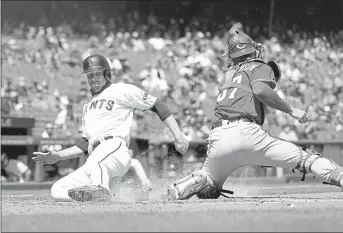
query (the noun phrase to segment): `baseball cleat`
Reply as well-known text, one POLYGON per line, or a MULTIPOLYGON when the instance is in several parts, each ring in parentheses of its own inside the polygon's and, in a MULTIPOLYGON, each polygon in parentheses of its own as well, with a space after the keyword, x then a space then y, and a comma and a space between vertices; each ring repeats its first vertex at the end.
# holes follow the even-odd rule
POLYGON ((74 200, 83 202, 88 201, 110 201, 112 197, 111 196, 110 191, 105 188, 101 186, 97 186, 93 185, 89 186, 88 185, 86 186, 73 188, 68 191, 68 196, 72 198, 74 200))

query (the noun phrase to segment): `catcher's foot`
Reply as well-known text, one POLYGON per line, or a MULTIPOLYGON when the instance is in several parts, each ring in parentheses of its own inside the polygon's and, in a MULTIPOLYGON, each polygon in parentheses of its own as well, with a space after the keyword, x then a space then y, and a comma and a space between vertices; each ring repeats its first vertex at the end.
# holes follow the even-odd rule
POLYGON ((206 173, 200 170, 195 172, 176 182, 168 186, 167 191, 168 198, 172 200, 185 200, 190 198, 208 185, 208 181, 206 173))
POLYGON ((180 195, 179 195, 177 190, 174 186, 173 184, 172 184, 168 186, 167 191, 167 195, 169 200, 179 200, 180 195))
POLYGON ((86 201, 110 201, 112 197, 111 196, 110 191, 105 188, 101 186, 98 186, 93 185, 89 186, 86 186, 73 188, 68 191, 68 196, 72 198, 74 200, 83 202, 86 201))

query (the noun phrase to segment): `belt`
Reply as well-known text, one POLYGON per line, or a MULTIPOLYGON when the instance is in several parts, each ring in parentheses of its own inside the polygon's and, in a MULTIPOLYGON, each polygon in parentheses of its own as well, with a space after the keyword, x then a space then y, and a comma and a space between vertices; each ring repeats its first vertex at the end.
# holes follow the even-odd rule
MULTIPOLYGON (((98 140, 94 142, 92 147, 94 152, 95 149, 97 149, 95 148, 101 144, 101 142, 102 141, 98 140)), ((102 139, 104 139, 104 141, 114 138, 113 136, 106 136, 102 139)))
POLYGON ((211 131, 212 130, 216 128, 220 127, 224 125, 229 125, 230 123, 241 122, 253 122, 253 121, 247 118, 236 118, 238 119, 228 120, 221 120, 214 123, 213 124, 211 127, 211 131))

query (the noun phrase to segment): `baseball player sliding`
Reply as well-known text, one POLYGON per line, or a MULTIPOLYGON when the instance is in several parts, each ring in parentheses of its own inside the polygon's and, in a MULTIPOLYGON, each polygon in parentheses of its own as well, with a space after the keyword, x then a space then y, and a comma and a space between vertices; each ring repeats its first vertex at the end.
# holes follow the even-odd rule
POLYGON ((301 123, 305 123, 311 120, 308 114, 303 110, 291 106, 279 97, 277 93, 273 90, 276 86, 276 82, 281 78, 278 65, 273 61, 265 62, 258 58, 262 52, 262 45, 256 43, 249 36, 236 32, 229 40, 227 54, 234 63, 225 74, 219 88, 215 109, 216 120, 214 121, 208 141, 207 157, 201 169, 168 186, 167 191, 170 199, 177 200, 188 199, 194 195, 202 199, 217 198, 225 193, 233 194, 234 192, 222 189, 224 183, 228 176, 238 168, 249 165, 268 166, 297 169, 304 173, 311 173, 315 176, 319 177, 326 183, 343 188, 343 168, 331 160, 314 151, 307 148, 301 148, 292 143, 272 137, 261 128, 265 119, 264 105, 273 108, 290 115, 301 123))
POLYGON ((133 109, 150 110, 156 113, 164 123, 171 131, 175 140, 175 146, 178 151, 183 154, 188 149, 189 143, 182 133, 174 117, 168 107, 157 98, 148 94, 139 88, 133 85, 121 83, 111 83, 111 78, 110 65, 104 56, 98 54, 94 54, 86 58, 83 62, 83 71, 87 76, 88 81, 92 95, 92 100, 84 104, 82 116, 83 133, 82 138, 77 144, 71 147, 57 152, 50 149, 47 153, 38 152, 34 152, 33 160, 38 163, 43 164, 54 164, 61 160, 65 160, 78 157, 85 154, 89 154, 86 163, 80 168, 59 180, 51 187, 51 195, 54 200, 68 201, 73 199, 77 201, 89 201, 110 200, 116 190, 121 179, 131 166, 131 158, 129 154, 129 137, 133 116, 133 109))

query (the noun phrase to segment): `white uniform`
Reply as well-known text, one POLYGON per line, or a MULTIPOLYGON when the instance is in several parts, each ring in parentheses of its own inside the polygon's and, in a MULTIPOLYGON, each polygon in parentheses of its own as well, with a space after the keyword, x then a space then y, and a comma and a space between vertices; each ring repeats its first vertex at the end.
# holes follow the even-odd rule
POLYGON ((83 110, 83 137, 87 138, 89 143, 88 151, 89 157, 84 165, 72 173, 56 182, 53 186, 51 192, 54 199, 69 199, 68 194, 68 190, 75 187, 87 185, 100 185, 109 189, 113 195, 121 179, 131 166, 131 160, 128 149, 130 138, 130 131, 133 119, 133 113, 134 109, 147 110, 152 108, 156 102, 157 98, 150 95, 139 88, 133 85, 121 83, 112 84, 98 95, 84 105, 83 110), (98 141, 102 142, 93 150, 93 144, 98 141), (105 136, 113 136, 113 139, 104 140, 105 136))

